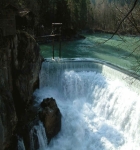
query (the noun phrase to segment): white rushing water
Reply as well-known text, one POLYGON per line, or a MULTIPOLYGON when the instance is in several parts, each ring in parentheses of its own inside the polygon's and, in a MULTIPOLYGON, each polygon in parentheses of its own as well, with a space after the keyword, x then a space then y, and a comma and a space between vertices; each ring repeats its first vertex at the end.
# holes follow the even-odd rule
MULTIPOLYGON (((58 106, 62 114, 62 126, 61 130, 57 136, 51 140, 50 144, 47 147, 46 142, 47 140, 42 131, 44 130, 42 124, 40 123, 31 130, 31 137, 35 128, 39 139, 39 150, 140 150, 140 144, 139 140, 140 134, 140 98, 139 94, 134 91, 125 82, 122 78, 127 80, 128 76, 118 72, 113 69, 109 68, 97 63, 89 62, 64 62, 60 63, 56 62, 43 62, 42 69, 40 75, 40 89, 36 90, 34 94, 36 97, 36 105, 39 105, 43 99, 43 98, 52 97, 56 100, 58 106), (113 77, 116 73, 117 77, 113 77)), ((139 85, 138 80, 136 83, 139 85)), ((32 148, 34 150, 33 145, 32 148)))
POLYGON ((24 143, 22 138, 18 137, 18 139, 17 150, 25 150, 25 148, 24 143))

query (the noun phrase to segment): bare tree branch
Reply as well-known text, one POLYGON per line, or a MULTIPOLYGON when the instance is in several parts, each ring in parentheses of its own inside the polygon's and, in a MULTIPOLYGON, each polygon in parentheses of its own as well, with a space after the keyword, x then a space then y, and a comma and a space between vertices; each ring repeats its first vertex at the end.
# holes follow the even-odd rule
MULTIPOLYGON (((139 0, 135 0, 133 6, 132 7, 129 11, 124 17, 121 21, 114 33, 112 35, 107 41, 113 38, 113 37, 118 31, 120 27, 126 18, 128 17, 135 7, 138 1, 139 0)), ((106 41, 105 40, 105 42, 106 42, 106 41)))
POLYGON ((137 52, 137 50, 140 46, 138 45, 129 55, 124 58, 130 57, 136 50, 137 52))
MULTIPOLYGON (((133 22, 128 16, 127 18, 132 25, 134 26, 138 33, 140 33, 140 31, 137 26, 137 24, 133 16, 132 12, 131 11, 131 16, 133 20, 133 22)), ((117 6, 114 2, 114 5, 120 13, 124 14, 117 6)))

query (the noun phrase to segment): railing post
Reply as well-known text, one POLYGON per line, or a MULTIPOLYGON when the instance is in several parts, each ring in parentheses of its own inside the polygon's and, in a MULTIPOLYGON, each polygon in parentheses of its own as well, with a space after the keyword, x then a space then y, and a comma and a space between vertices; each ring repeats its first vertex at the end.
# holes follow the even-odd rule
POLYGON ((53 46, 52 44, 53 48, 53 60, 54 58, 54 37, 51 38, 53 38, 52 42, 53 46))
POLYGON ((60 38, 59 41, 59 58, 61 58, 61 36, 58 38, 60 38))
POLYGON ((54 38, 55 36, 59 36, 59 58, 61 58, 61 27, 62 23, 52 23, 52 33, 51 34, 53 39, 52 42, 53 46, 52 44, 53 54, 53 60, 54 58, 54 38), (59 34, 55 34, 54 28, 55 26, 59 27, 59 34))

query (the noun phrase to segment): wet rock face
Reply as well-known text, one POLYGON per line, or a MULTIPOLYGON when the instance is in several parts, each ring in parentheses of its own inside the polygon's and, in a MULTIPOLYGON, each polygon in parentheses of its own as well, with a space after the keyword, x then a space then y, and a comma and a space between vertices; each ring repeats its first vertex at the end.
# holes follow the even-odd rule
POLYGON ((9 145, 13 135, 16 125, 17 127, 17 122, 21 122, 21 125, 26 123, 22 121, 25 114, 28 114, 27 111, 29 105, 31 104, 32 100, 32 95, 34 91, 38 86, 40 68, 41 68, 42 59, 40 55, 39 54, 39 47, 35 40, 27 33, 25 32, 18 32, 17 35, 9 36, 5 37, 3 47, 0 47, 0 150, 2 150, 6 149, 9 145))
POLYGON ((18 112, 18 114, 20 113, 24 113, 24 109, 26 109, 27 105, 32 102, 32 95, 34 91, 39 85, 38 86, 39 80, 39 74, 41 66, 42 58, 40 57, 39 50, 40 52, 39 47, 35 40, 28 34, 24 32, 22 32, 17 35, 18 41, 17 48, 15 49, 13 49, 13 51, 15 58, 13 61, 13 79, 16 81, 13 83, 14 87, 14 99, 16 103, 15 104, 17 105, 16 108, 18 112))
POLYGON ((17 118, 14 105, 13 99, 11 94, 8 90, 2 89, 0 87, 0 94, 1 92, 0 97, 0 149, 3 150, 5 149, 3 148, 9 147, 7 146, 11 143, 9 142, 11 137, 12 137, 14 130, 16 126, 17 120, 17 118))
MULTIPOLYGON (((11 38, 6 38, 2 40, 6 42, 5 43, 3 47, 0 47, 0 149, 3 150, 7 147, 9 146, 11 137, 12 137, 14 131, 17 123, 17 114, 16 114, 14 101, 12 93, 13 89, 12 78, 12 66, 11 64, 12 60, 11 55, 12 51, 10 48, 11 38), (4 46, 6 45, 7 47, 4 46)), ((13 37, 13 41, 15 38, 16 37, 13 37)))
POLYGON ((46 134, 48 141, 48 145, 50 141, 55 135, 57 135, 61 128, 61 114, 59 108, 57 106, 55 99, 51 98, 47 98, 42 100, 44 101, 41 103, 42 111, 39 113, 40 119, 43 123, 45 128, 46 134))

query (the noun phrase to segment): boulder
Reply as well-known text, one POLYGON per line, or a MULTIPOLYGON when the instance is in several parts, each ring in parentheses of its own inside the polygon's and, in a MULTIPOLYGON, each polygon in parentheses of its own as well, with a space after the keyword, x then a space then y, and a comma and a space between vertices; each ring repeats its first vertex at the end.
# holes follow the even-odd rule
POLYGON ((51 140, 54 136, 58 134, 58 133, 61 129, 61 114, 59 108, 57 106, 55 99, 51 98, 47 98, 42 100, 44 101, 41 103, 42 111, 40 111, 39 116, 41 121, 42 121, 45 128, 46 134, 48 140, 48 144, 49 144, 51 140))
POLYGON ((52 109, 57 108, 58 108, 56 103, 55 99, 51 98, 46 98, 45 100, 44 98, 41 104, 41 107, 45 109, 47 107, 54 108, 52 109))

